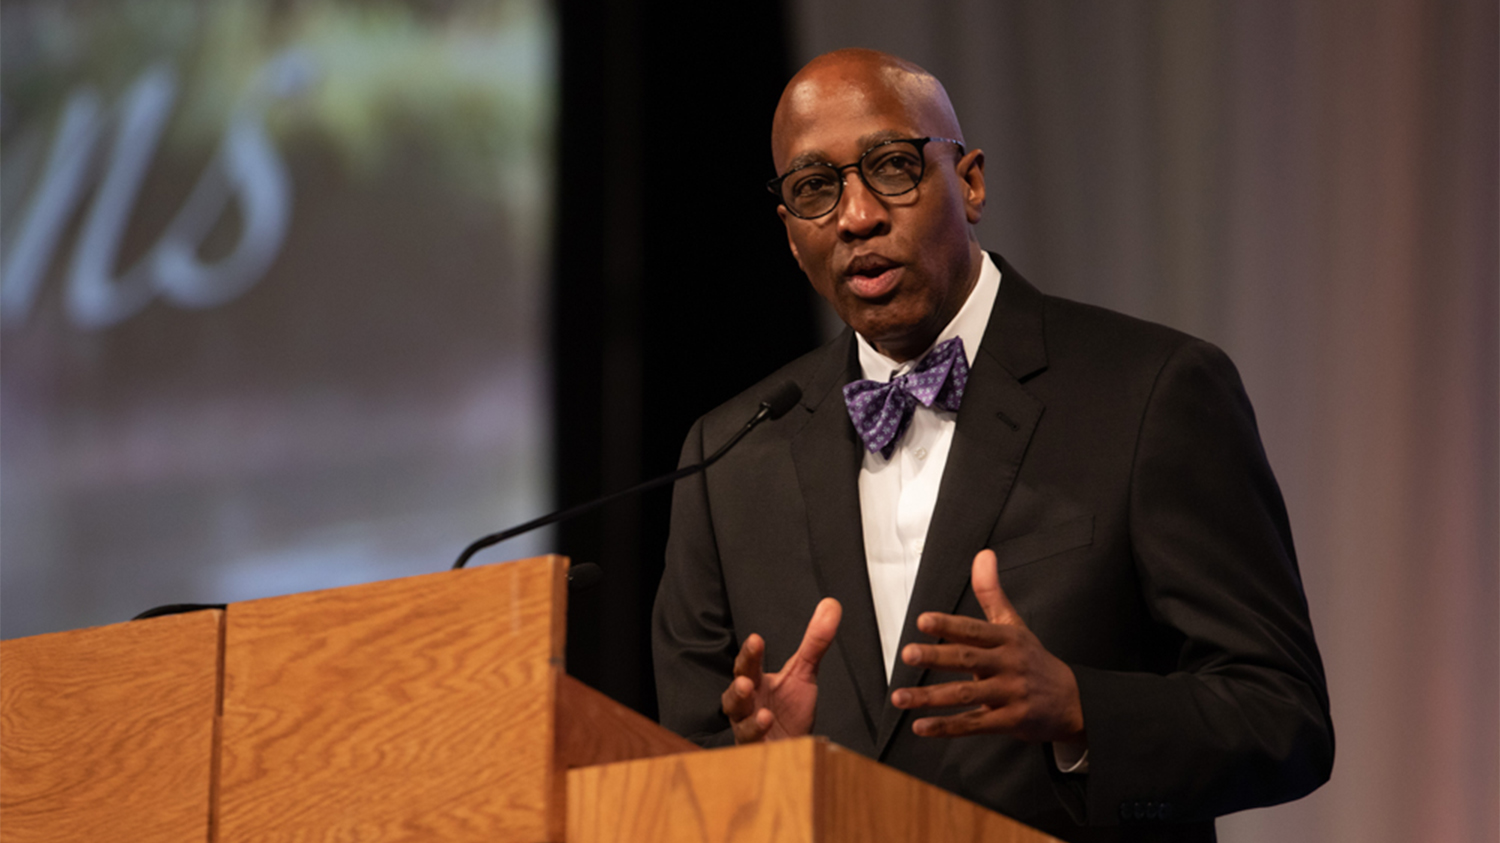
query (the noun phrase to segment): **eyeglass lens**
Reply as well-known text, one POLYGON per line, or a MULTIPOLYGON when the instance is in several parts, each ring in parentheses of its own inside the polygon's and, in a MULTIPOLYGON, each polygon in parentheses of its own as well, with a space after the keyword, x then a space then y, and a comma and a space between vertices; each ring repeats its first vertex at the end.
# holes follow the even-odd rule
MULTIPOLYGON (((887 196, 901 195, 915 188, 922 178, 924 161, 920 147, 911 141, 902 140, 882 143, 866 151, 858 163, 861 178, 872 191, 887 196)), ((782 182, 782 198, 788 208, 800 217, 816 217, 827 213, 839 202, 843 187, 843 178, 840 170, 830 165, 813 165, 790 173, 782 182)))

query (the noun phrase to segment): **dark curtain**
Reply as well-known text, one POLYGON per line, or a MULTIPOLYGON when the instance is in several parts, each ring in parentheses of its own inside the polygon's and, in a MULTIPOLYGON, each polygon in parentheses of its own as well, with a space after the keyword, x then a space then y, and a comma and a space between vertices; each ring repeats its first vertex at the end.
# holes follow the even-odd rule
MULTIPOLYGON (((772 174, 768 125, 790 68, 780 4, 751 4, 728 14, 705 15, 701 5, 667 0, 565 0, 560 5, 561 109, 558 127, 553 319, 556 502, 567 506, 671 470, 693 420, 816 344, 816 326, 811 292, 788 252, 772 199, 761 186, 772 174)), ((569 597, 568 672, 649 716, 656 714, 647 626, 666 539, 670 491, 660 490, 560 526, 556 547, 577 562, 597 562, 605 572, 601 585, 569 597)))

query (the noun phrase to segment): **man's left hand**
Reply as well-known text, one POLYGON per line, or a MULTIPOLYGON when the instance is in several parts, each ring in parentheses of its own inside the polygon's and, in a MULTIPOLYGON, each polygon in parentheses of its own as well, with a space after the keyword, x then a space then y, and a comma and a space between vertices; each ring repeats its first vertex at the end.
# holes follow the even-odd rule
POLYGON ((943 642, 936 644, 908 644, 900 653, 907 665, 973 674, 973 680, 898 689, 892 693, 892 704, 904 709, 963 706, 978 707, 953 715, 918 718, 913 724, 914 733, 924 736, 955 736, 985 733, 1005 734, 1025 740, 1083 744, 1086 738, 1077 681, 1070 667, 1047 651, 1024 623, 1000 588, 995 553, 986 549, 975 556, 971 576, 972 588, 988 620, 931 612, 920 615, 917 628, 943 642))

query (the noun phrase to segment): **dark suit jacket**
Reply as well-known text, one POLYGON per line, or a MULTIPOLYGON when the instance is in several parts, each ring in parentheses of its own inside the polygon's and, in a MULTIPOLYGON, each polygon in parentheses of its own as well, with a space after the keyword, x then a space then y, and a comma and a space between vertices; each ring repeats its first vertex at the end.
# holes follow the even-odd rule
POLYGON ((1311 628, 1282 499, 1261 447, 1252 411, 1233 365, 1217 348, 1170 329, 1042 294, 996 256, 1004 280, 972 367, 901 641, 924 640, 913 624, 919 612, 932 610, 984 617, 968 583, 972 557, 986 546, 997 551, 1003 590, 1045 647, 1074 668, 1088 733, 1090 772, 1080 776, 1059 774, 1048 747, 997 736, 938 739, 916 737, 907 714, 889 705, 890 688, 963 678, 898 664, 887 687, 864 557, 857 482, 862 455, 840 389, 861 375, 850 330, 702 418, 689 433, 681 461, 693 463, 733 435, 773 386, 790 379, 803 389, 799 407, 757 429, 705 474, 677 484, 665 572, 654 611, 654 650, 662 724, 708 745, 732 742, 718 704, 741 639, 755 631, 767 640, 767 670, 777 669, 796 649, 817 601, 831 594, 845 607, 841 627, 820 669, 816 733, 1068 840, 1213 839, 1213 816, 1301 797, 1326 780, 1332 766, 1333 740, 1324 675, 1311 628))

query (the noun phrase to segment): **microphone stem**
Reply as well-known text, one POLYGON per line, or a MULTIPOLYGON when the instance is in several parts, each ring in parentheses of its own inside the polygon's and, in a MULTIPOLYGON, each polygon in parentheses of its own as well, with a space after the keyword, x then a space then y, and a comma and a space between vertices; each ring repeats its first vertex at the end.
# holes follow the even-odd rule
POLYGON ((485 536, 471 543, 460 555, 453 565, 453 569, 463 568, 472 557, 480 551, 540 527, 583 514, 625 497, 631 496, 670 483, 704 470, 715 462, 751 430, 769 415, 771 408, 767 403, 762 403, 758 412, 738 432, 706 459, 699 463, 678 469, 671 473, 585 503, 551 513, 502 531, 485 536))

